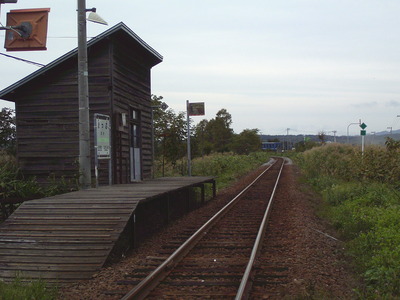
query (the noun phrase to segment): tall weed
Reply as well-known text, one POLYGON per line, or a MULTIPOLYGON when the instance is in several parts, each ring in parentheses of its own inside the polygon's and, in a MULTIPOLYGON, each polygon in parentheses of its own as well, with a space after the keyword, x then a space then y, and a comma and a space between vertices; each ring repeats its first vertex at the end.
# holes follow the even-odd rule
POLYGON ((31 198, 40 196, 44 193, 41 188, 34 179, 25 179, 19 171, 17 165, 16 158, 3 152, 0 156, 0 199, 18 198, 20 199, 31 198))
MULTIPOLYGON (((267 152, 255 152, 248 155, 239 155, 231 153, 217 153, 210 155, 193 159, 192 162, 192 176, 213 176, 217 177, 217 188, 219 189, 225 187, 245 174, 264 163, 268 161, 272 154, 267 152)), ((164 165, 164 172, 159 168, 156 174, 162 177, 162 173, 166 176, 181 176, 186 174, 187 170, 187 161, 182 161, 174 166, 170 165, 164 165)))
POLYGON ((312 184, 314 188, 322 193, 324 201, 327 205, 329 218, 339 231, 347 242, 349 253, 353 255, 355 261, 359 267, 360 272, 367 282, 365 297, 388 299, 400 297, 400 172, 400 153, 398 149, 386 149, 382 147, 368 147, 363 156, 355 146, 338 145, 327 145, 307 151, 298 160, 308 181, 312 184))
POLYGON ((264 152, 255 152, 248 155, 238 155, 231 153, 215 154, 202 158, 198 158, 193 161, 192 174, 196 176, 217 176, 217 187, 222 188, 227 186, 231 183, 255 168, 268 161, 271 155, 270 153, 264 152))
POLYGON ((0 151, 0 199, 13 199, 26 200, 58 194, 73 190, 78 187, 71 182, 67 181, 63 178, 56 178, 53 176, 49 176, 49 183, 47 186, 43 186, 38 183, 34 177, 26 178, 19 170, 15 157, 0 151))

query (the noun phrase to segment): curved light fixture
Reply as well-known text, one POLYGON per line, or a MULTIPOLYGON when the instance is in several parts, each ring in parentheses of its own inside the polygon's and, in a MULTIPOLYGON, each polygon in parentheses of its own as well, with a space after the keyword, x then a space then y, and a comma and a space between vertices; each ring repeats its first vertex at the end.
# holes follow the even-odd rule
POLYGON ((87 18, 87 20, 92 22, 104 25, 108 25, 108 23, 95 12, 91 11, 93 12, 90 12, 87 18))

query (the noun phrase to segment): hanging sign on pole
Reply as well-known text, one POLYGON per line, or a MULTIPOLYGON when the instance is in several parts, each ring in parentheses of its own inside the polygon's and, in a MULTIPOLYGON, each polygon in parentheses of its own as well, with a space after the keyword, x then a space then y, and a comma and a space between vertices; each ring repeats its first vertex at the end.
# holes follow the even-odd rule
POLYGON ((188 103, 188 115, 191 116, 200 116, 205 115, 205 103, 203 102, 199 102, 195 103, 188 103))
POLYGON ((188 99, 186 102, 187 112, 187 152, 188 172, 188 176, 191 176, 191 154, 190 135, 190 116, 200 116, 205 115, 205 106, 204 102, 190 103, 188 99))

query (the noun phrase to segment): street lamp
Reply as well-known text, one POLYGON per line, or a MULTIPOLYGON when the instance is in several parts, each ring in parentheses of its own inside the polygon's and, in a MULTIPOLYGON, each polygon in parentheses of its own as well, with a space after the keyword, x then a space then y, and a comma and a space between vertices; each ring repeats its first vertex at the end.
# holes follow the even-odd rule
POLYGON ((350 123, 347 127, 347 144, 349 144, 349 127, 352 125, 359 125, 361 124, 361 120, 360 118, 359 122, 355 123, 350 123))
MULTIPOLYGON (((77 17, 78 25, 78 84, 79 106, 79 172, 80 176, 79 180, 81 188, 84 189, 90 188, 91 184, 90 138, 89 105, 88 69, 87 58, 87 41, 86 18, 86 12, 90 11, 95 14, 96 8, 86 9, 86 0, 78 0, 77 2, 78 10, 77 8, 78 18, 77 17)), ((104 23, 98 22, 97 23, 106 24, 104 23)), ((92 21, 93 17, 89 20, 92 21)))

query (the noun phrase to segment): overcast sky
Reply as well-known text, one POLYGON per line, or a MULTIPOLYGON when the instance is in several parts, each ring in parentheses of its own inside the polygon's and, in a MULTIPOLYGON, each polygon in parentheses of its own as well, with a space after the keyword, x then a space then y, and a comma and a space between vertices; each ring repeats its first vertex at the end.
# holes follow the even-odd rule
MULTIPOLYGON (((322 130, 328 134, 347 135, 348 124, 361 121, 367 124, 367 133, 400 128, 400 78, 400 0, 251 0, 247 1, 229 0, 144 0, 138 1, 116 0, 86 0, 86 7, 96 7, 99 15, 109 23, 109 27, 88 22, 88 36, 92 37, 122 21, 164 57, 164 61, 152 69, 152 93, 164 97, 165 102, 177 112, 185 110, 186 100, 206 103, 206 119, 212 119, 220 108, 225 108, 232 115, 234 132, 238 133, 247 128, 257 128, 264 134, 286 134, 289 127, 289 134, 315 134, 322 130)), ((6 52, 12 55, 46 64, 75 48, 77 44, 77 1, 45 0, 18 0, 17 4, 1 4, 1 22, 5 25, 7 12, 12 9, 50 7, 47 51, 25 52, 6 52)), ((38 69, 38 67, 0 55, 0 90, 38 69)), ((348 128, 351 135, 358 135, 360 129, 356 124, 348 128)), ((1 107, 13 107, 13 103, 0 101, 1 107)), ((0 41, 4 44, 4 31, 0 31, 0 41)), ((204 117, 192 117, 196 123, 204 117)))

